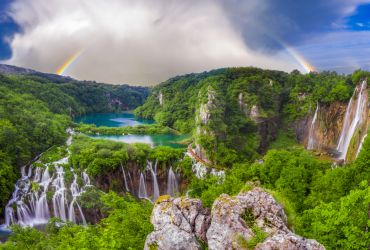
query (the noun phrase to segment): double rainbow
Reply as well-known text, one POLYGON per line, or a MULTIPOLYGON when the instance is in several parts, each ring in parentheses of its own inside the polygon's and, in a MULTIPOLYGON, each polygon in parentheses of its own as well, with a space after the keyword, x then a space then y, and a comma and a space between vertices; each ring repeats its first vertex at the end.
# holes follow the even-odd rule
MULTIPOLYGON (((296 50, 293 47, 289 46, 281 41, 280 42, 280 43, 285 49, 299 64, 306 72, 307 73, 316 71, 315 67, 313 66, 296 50)), ((76 52, 72 55, 56 70, 56 74, 60 75, 64 75, 65 73, 74 63, 81 55, 83 53, 84 49, 80 49, 80 50, 76 52)))

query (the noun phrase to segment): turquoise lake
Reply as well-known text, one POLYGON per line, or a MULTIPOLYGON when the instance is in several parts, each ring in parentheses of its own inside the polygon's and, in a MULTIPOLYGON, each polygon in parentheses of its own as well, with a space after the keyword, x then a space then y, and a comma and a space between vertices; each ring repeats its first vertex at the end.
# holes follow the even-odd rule
POLYGON ((90 114, 78 117, 73 120, 77 123, 94 124, 98 127, 102 126, 113 127, 117 127, 132 126, 144 124, 153 124, 154 122, 153 120, 149 120, 141 119, 136 117, 131 113, 108 113, 104 114, 100 113, 93 113, 95 114, 90 114))
MULTIPOLYGON (((175 148, 181 148, 186 147, 186 145, 179 143, 183 140, 189 136, 185 135, 163 134, 145 135, 93 135, 89 137, 99 139, 104 139, 121 142, 132 144, 133 143, 143 143, 148 144, 152 146, 169 146, 175 148)), ((105 114, 98 113, 94 114, 91 114, 75 118, 75 122, 78 123, 94 124, 97 126, 118 127, 131 126, 146 124, 152 124, 155 122, 151 120, 140 119, 129 113, 111 113, 105 114)))

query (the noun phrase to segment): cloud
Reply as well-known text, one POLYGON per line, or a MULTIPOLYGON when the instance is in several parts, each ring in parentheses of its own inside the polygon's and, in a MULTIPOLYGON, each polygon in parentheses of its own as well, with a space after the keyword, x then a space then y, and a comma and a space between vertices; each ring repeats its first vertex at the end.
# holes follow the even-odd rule
POLYGON ((338 71, 344 73, 350 73, 357 69, 361 68, 366 70, 370 70, 370 58, 366 55, 370 55, 370 31, 338 31, 336 32, 332 32, 312 38, 306 41, 297 48, 306 55, 308 55, 308 60, 316 62, 316 68, 319 70, 329 70, 338 71))
POLYGON ((345 28, 346 17, 355 11, 357 6, 364 3, 369 3, 369 0, 347 0, 343 1, 333 0, 315 0, 305 1, 283 0, 223 0, 222 3, 230 19, 241 32, 246 43, 250 48, 261 50, 268 52, 274 52, 283 49, 282 42, 295 46, 309 39, 313 36, 319 36, 319 35, 345 28))
MULTIPOLYGON (((108 1, 94 0, 17 0, 12 3, 10 15, 21 28, 22 32, 15 35, 10 43, 13 54, 5 63, 31 68, 45 72, 54 72, 71 56, 79 50, 84 51, 67 73, 73 77, 113 83, 152 84, 165 80, 174 75, 201 71, 228 66, 256 66, 290 71, 299 66, 282 52, 272 56, 254 51, 252 47, 245 44, 246 31, 241 32, 230 19, 223 4, 217 1, 206 0, 202 1, 194 0, 183 1, 179 0, 112 0, 108 1)), ((254 7, 247 10, 253 11, 254 7)))

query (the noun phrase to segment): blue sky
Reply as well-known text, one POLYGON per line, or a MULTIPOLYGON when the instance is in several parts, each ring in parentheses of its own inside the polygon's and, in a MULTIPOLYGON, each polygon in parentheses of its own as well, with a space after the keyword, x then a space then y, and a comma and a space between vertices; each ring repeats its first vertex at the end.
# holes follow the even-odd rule
POLYGON ((91 0, 1 0, 0 5, 0 62, 52 73, 57 71, 71 56, 78 54, 72 64, 63 73, 79 79, 95 80, 114 83, 154 84, 178 74, 208 70, 214 68, 232 66, 253 66, 290 71, 296 68, 304 72, 308 70, 302 62, 309 64, 317 70, 335 70, 339 72, 349 73, 358 68, 370 70, 370 0, 313 0, 309 1, 285 0, 220 0, 188 1, 174 0, 170 2, 165 0, 146 1, 112 0, 107 1, 91 0))
POLYGON ((11 1, 9 0, 2 0, 0 3, 0 38, 1 36, 0 43, 0 60, 10 58, 11 56, 11 49, 8 42, 6 41, 8 37, 13 35, 17 32, 19 32, 19 27, 12 19, 7 17, 6 10, 9 5, 11 1))

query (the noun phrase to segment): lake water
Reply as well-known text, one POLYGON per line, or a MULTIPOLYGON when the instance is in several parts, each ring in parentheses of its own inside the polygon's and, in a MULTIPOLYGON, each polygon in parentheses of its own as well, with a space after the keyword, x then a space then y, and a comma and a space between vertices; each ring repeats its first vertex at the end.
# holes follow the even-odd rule
MULTIPOLYGON (((156 134, 154 135, 94 135, 89 137, 100 139, 105 139, 132 144, 133 143, 143 143, 148 144, 152 146, 169 146, 175 148, 181 148, 186 147, 186 145, 179 143, 187 137, 187 135, 161 134, 156 134)), ((123 113, 117 114, 113 113, 105 114, 95 113, 97 114, 91 114, 75 118, 75 122, 79 123, 94 124, 97 126, 120 127, 128 126, 132 126, 144 124, 152 124, 155 122, 151 120, 140 119, 129 113, 123 113)))
POLYGON ((128 143, 128 144, 137 143, 143 143, 148 144, 152 146, 167 146, 175 148, 182 148, 187 146, 179 142, 187 138, 187 135, 183 135, 163 134, 156 134, 154 135, 97 135, 91 136, 89 137, 100 139, 106 139, 114 141, 128 143))
POLYGON ((12 232, 9 229, 5 228, 5 226, 4 225, 0 225, 0 242, 5 242, 10 234, 12 232))
POLYGON ((76 123, 94 124, 98 127, 102 126, 113 127, 117 127, 132 126, 144 124, 153 124, 154 122, 153 120, 149 120, 137 118, 133 114, 129 113, 108 113, 104 114, 98 113, 93 113, 95 114, 91 114, 78 117, 75 120, 76 123))

